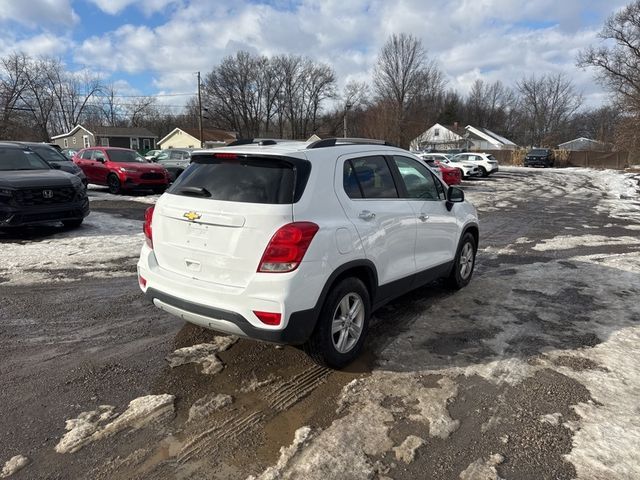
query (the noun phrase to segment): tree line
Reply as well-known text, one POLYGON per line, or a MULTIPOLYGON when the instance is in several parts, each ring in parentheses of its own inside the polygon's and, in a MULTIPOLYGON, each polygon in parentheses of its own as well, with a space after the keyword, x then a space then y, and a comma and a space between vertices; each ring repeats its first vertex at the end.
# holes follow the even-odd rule
MULTIPOLYGON (((444 73, 417 38, 404 33, 391 35, 379 52, 370 82, 350 82, 339 92, 336 73, 331 65, 298 55, 263 56, 242 51, 227 57, 202 77, 203 127, 234 131, 242 138, 257 137, 305 139, 312 135, 343 136, 346 123, 347 135, 386 139, 403 147, 434 123, 468 125, 487 128, 523 146, 551 146, 581 136, 613 144, 617 147, 638 149, 640 142, 635 128, 640 119, 640 0, 608 18, 600 34, 604 46, 593 46, 580 53, 576 63, 579 68, 595 68, 598 81, 613 95, 610 103, 597 108, 584 108, 584 97, 566 75, 554 73, 527 73, 512 85, 478 79, 465 95, 449 87, 444 73)), ((86 71, 70 72, 61 60, 53 58, 34 58, 17 52, 0 59, 0 139, 45 139, 67 131, 79 122, 89 126, 145 126, 162 137, 174 127, 197 127, 200 111, 197 96, 189 99, 184 109, 177 114, 153 96, 127 97, 119 94, 117 87, 86 71)))

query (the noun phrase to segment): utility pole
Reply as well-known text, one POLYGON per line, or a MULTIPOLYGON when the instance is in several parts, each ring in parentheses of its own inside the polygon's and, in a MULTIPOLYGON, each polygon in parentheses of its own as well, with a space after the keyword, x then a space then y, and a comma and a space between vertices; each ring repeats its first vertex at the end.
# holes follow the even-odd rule
POLYGON ((349 102, 345 105, 345 109, 343 119, 343 138, 347 138, 347 113, 352 106, 349 102))
POLYGON ((198 86, 198 97, 199 119, 199 126, 200 144, 201 149, 204 147, 203 132, 203 115, 202 111, 201 88, 201 76, 199 71, 197 72, 198 86))

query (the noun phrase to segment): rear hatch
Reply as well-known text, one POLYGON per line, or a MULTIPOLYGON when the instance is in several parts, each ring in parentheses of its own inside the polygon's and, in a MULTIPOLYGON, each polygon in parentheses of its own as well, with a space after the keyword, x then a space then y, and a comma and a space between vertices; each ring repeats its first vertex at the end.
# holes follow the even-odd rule
POLYGON ((160 267, 202 281, 236 287, 245 287, 255 274, 264 251, 272 236, 279 227, 293 221, 293 203, 299 199, 306 183, 310 169, 309 161, 285 157, 202 152, 194 156, 191 164, 157 203, 153 219, 153 238, 155 255, 160 267))

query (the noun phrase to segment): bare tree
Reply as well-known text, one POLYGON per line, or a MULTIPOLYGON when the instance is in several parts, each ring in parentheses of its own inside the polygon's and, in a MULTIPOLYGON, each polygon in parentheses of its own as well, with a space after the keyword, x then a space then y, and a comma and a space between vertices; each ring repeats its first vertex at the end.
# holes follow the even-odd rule
POLYGON ((425 123, 429 121, 427 117, 435 118, 437 114, 437 108, 433 108, 433 100, 442 98, 444 91, 444 82, 442 73, 434 62, 428 59, 426 52, 420 40, 410 35, 403 33, 399 35, 393 34, 382 47, 374 72, 374 86, 379 100, 392 108, 391 113, 395 124, 393 129, 392 140, 403 146, 407 147, 412 134, 408 127, 410 119, 410 113, 416 114, 421 112, 425 123))
POLYGON ((622 10, 608 18, 599 34, 600 39, 613 44, 610 46, 604 45, 597 47, 592 46, 581 52, 578 57, 578 67, 595 67, 600 82, 617 96, 623 106, 635 112, 640 112, 640 1, 635 1, 622 10))
POLYGON ((573 83, 562 74, 537 76, 524 78, 517 82, 517 87, 520 94, 520 107, 522 111, 523 142, 538 146, 552 146, 563 140, 570 126, 570 120, 583 103, 583 96, 576 91, 573 83))
POLYGON ((27 86, 25 75, 25 71, 27 59, 23 54, 14 53, 0 60, 0 107, 1 111, 0 124, 0 138, 6 139, 13 138, 17 133, 17 120, 24 116, 20 114, 25 112, 24 108, 20 106, 20 100, 23 93, 27 86))

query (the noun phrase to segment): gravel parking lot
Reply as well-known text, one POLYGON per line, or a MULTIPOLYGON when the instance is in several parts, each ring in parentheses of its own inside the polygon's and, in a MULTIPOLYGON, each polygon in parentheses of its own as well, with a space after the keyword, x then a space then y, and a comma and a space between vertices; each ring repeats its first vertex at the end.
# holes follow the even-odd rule
POLYGON ((157 196, 114 197, 97 187, 91 190, 91 214, 80 229, 40 228, 18 233, 0 233, 0 465, 21 454, 4 472, 9 474, 17 464, 26 464, 11 477, 17 479, 233 479, 253 476, 260 479, 498 479, 640 479, 640 175, 581 169, 545 169, 505 168, 493 177, 464 181, 465 193, 478 208, 482 226, 477 268, 470 286, 454 294, 435 284, 398 299, 375 314, 365 355, 343 372, 314 366, 300 350, 225 337, 183 323, 148 304, 139 292, 135 272, 144 210, 157 196))

